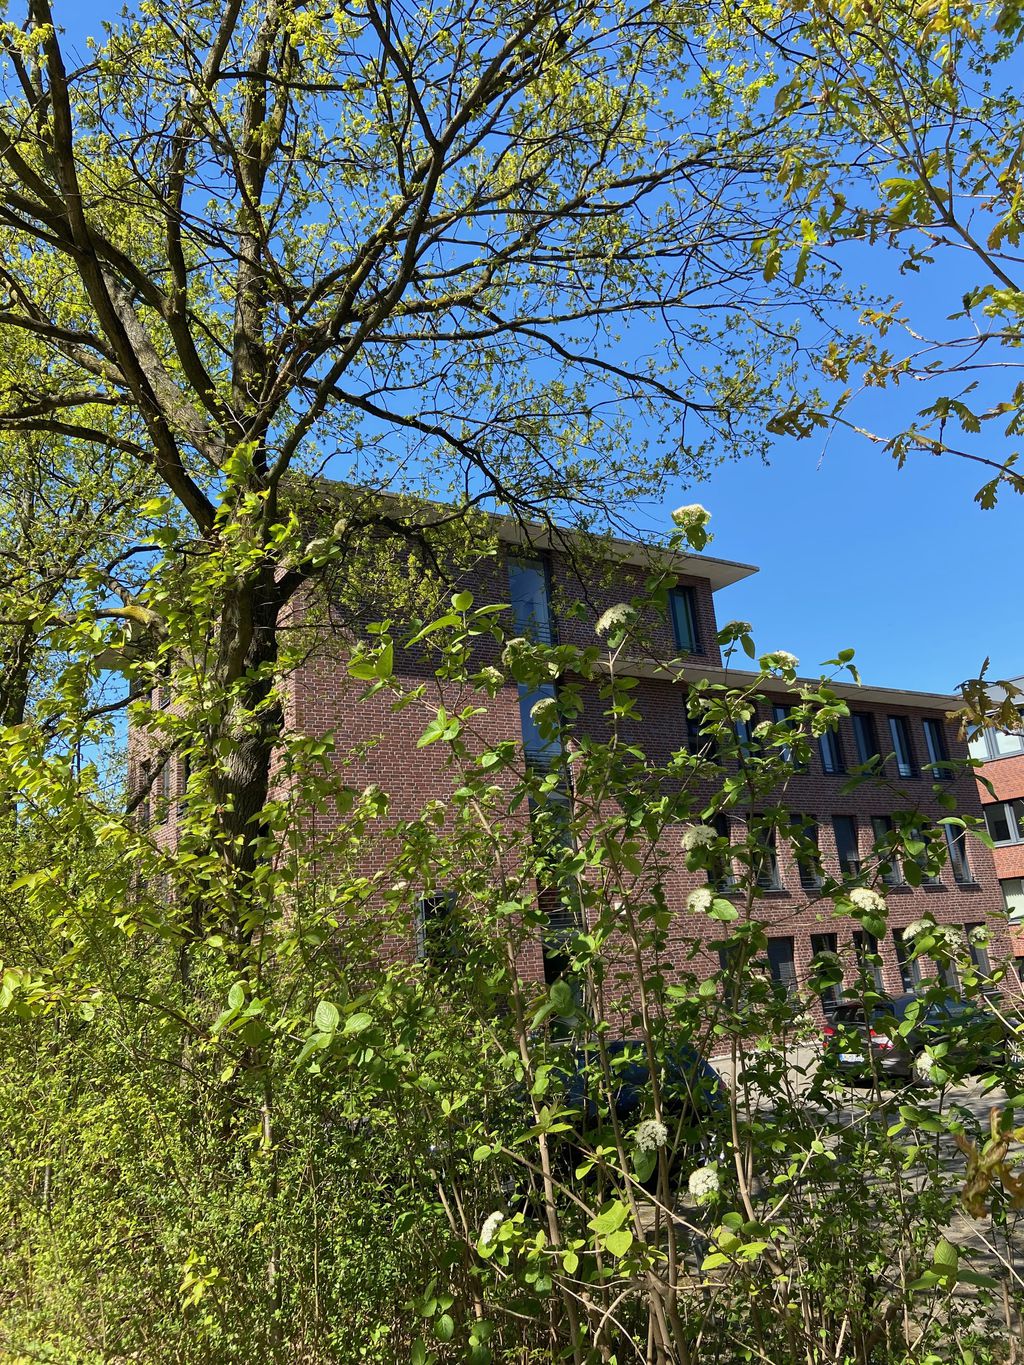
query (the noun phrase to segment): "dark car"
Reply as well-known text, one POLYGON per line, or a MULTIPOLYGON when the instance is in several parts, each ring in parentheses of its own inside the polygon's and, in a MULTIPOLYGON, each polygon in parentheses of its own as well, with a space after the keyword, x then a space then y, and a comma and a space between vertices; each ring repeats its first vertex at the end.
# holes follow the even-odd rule
MULTIPOLYGON (((552 1073, 563 1091, 562 1107, 578 1114, 574 1132, 563 1135, 575 1161, 581 1153, 582 1144, 591 1145, 602 1128, 610 1127, 612 1110, 628 1141, 630 1132, 642 1119, 653 1117, 653 1090, 646 1051, 642 1041, 620 1040, 605 1043, 608 1075, 596 1044, 573 1045, 552 1073)), ((728 1110, 725 1083, 715 1069, 689 1043, 677 1043, 663 1053, 659 1088, 662 1117, 668 1130, 668 1143, 676 1165, 683 1156, 691 1163, 703 1156, 707 1160, 721 1153, 721 1124, 728 1110)))
POLYGON ((1017 1039, 997 1013, 982 1004, 960 999, 933 1001, 911 992, 895 997, 882 997, 872 1002, 867 1012, 862 1002, 844 1002, 836 1007, 824 1032, 826 1062, 851 1079, 891 1078, 903 1081, 931 1081, 933 1060, 928 1051, 937 1048, 939 1055, 934 1060, 951 1078, 1017 1063, 1019 1056, 1017 1039))

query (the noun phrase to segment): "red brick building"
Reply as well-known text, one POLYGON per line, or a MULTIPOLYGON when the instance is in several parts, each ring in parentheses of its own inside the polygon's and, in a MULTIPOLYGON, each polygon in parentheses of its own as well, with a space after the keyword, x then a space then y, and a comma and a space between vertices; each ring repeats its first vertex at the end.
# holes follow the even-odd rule
MULTIPOLYGON (((1009 922, 1012 949, 1019 974, 1024 982, 1024 713, 1019 731, 991 729, 980 731, 970 740, 970 755, 984 765, 978 771, 978 789, 988 832, 996 846, 993 854, 1003 907, 1009 922)), ((1024 678, 1009 680, 1015 687, 1024 688, 1024 678)))
MULTIPOLYGON (((816 740, 807 770, 792 777, 785 796, 789 809, 800 812, 820 851, 818 870, 797 864, 781 845, 766 874, 758 912, 769 926, 769 966, 776 980, 792 990, 804 983, 815 952, 879 952, 879 985, 894 994, 914 986, 922 973, 906 954, 901 930, 926 916, 966 932, 986 927, 989 943, 973 942, 969 949, 982 966, 1008 955, 1004 901, 990 850, 946 825, 948 857, 940 875, 914 888, 905 880, 899 857, 884 857, 895 811, 914 811, 923 825, 947 815, 938 793, 953 795, 960 813, 981 816, 974 772, 954 766, 968 751, 946 714, 957 707, 957 697, 879 687, 838 684, 836 689, 851 708, 837 730, 816 740), (877 946, 849 920, 838 919, 819 891, 822 878, 855 872, 887 893, 890 930, 877 946), (850 770, 880 754, 884 779, 848 787, 850 770)), ((676 574, 667 616, 648 621, 649 656, 626 665, 637 677, 638 739, 656 762, 694 741, 686 706, 687 684, 706 679, 741 687, 756 675, 723 668, 717 636, 716 596, 757 569, 714 557, 655 552, 656 561, 676 574), (656 660, 686 655, 685 666, 669 672, 656 660)), ((314 657, 290 682, 289 720, 301 733, 336 733, 347 782, 380 784, 391 795, 391 815, 414 819, 426 801, 445 798, 452 785, 442 745, 416 748, 423 721, 413 708, 394 714, 384 693, 360 702, 361 687, 347 682, 337 661, 314 657)), ((596 643, 595 624, 604 609, 638 594, 653 562, 651 548, 619 542, 610 547, 617 567, 606 574, 582 569, 575 556, 548 534, 507 526, 501 530, 502 553, 469 578, 477 601, 511 602, 517 635, 584 646, 596 643)), ((537 761, 545 759, 545 741, 537 732, 530 711, 547 689, 500 688, 480 723, 485 741, 518 740, 537 761)), ((672 936, 673 954, 681 964, 696 938, 708 939, 708 924, 687 913, 687 894, 704 880, 686 870, 677 835, 665 894, 676 913, 672 936)), ((784 715, 788 697, 782 680, 761 689, 769 698, 748 726, 784 715)), ((430 667, 409 653, 396 661, 398 671, 434 687, 430 667)), ((597 688, 576 724, 603 733, 597 688)), ((557 972, 557 953, 543 961, 539 945, 523 969, 537 975, 557 972)), ((431 887, 422 899, 420 914, 429 917, 443 898, 443 888, 431 887)), ((366 854, 383 867, 387 850, 366 854)))
MULTIPOLYGON (((988 792, 981 795, 972 770, 955 767, 969 755, 949 716, 959 698, 885 687, 834 684, 851 711, 837 729, 813 741, 809 764, 790 778, 784 800, 819 851, 813 865, 796 863, 785 841, 766 860, 757 912, 768 927, 768 964, 774 979, 791 991, 801 988, 816 953, 837 951, 851 964, 857 956, 879 954, 878 985, 892 994, 914 987, 921 976, 920 964, 909 961, 901 931, 926 916, 966 932, 971 952, 982 967, 1010 954, 1005 909, 1024 908, 1024 736, 1014 737, 1014 752, 996 756, 985 768, 1009 814, 1001 818, 988 792), (914 887, 906 880, 900 857, 885 854, 895 815, 911 812, 922 829, 950 813, 941 800, 952 795, 959 813, 980 818, 982 800, 997 844, 998 867, 987 847, 945 825, 948 858, 939 874, 914 887), (886 893, 890 929, 878 944, 836 913, 821 889, 827 878, 853 874, 886 893), (880 764, 878 779, 850 784, 850 772, 874 759, 880 764), (986 928, 989 944, 969 941, 970 930, 986 928)), ((569 541, 502 524, 499 556, 484 559, 464 580, 478 602, 510 602, 516 635, 584 647, 596 644, 595 624, 607 608, 641 595, 652 566, 673 574, 667 611, 645 621, 644 654, 624 666, 637 678, 635 740, 659 764, 675 751, 702 743, 687 712, 687 687, 702 680, 743 688, 758 676, 722 665, 716 611, 718 595, 757 569, 709 556, 672 553, 622 541, 604 547, 614 566, 582 563, 569 541), (686 663, 667 667, 662 661, 682 657, 686 663)), ((359 788, 378 783, 390 796, 390 818, 416 820, 428 801, 446 799, 453 781, 443 744, 417 748, 425 717, 415 706, 396 712, 386 691, 362 699, 363 685, 349 680, 336 643, 315 651, 286 682, 286 723, 297 734, 337 736, 336 760, 348 785, 359 788)), ((482 743, 521 742, 532 762, 543 763, 552 757, 530 714, 554 686, 526 689, 508 681, 474 723, 482 743)), ((708 922, 687 911, 687 895, 706 879, 687 870, 675 830, 663 888, 674 915, 670 951, 679 965, 691 958, 694 941, 709 939, 708 922)), ((173 837, 173 812, 189 778, 180 760, 161 765, 149 802, 160 843, 173 837)), ((425 923, 445 905, 443 885, 410 887, 411 912, 420 918, 416 937, 390 939, 387 954, 407 955, 425 942, 425 923)), ((424 653, 404 651, 396 655, 396 671, 406 682, 438 689, 438 699, 453 703, 424 653)), ((558 972, 557 928, 545 950, 541 936, 519 958, 527 976, 550 978, 558 972)), ((760 720, 781 721, 792 699, 780 678, 759 686, 766 699, 746 726, 747 740, 760 720)), ((363 842, 360 873, 386 871, 394 846, 371 837, 363 842)), ((595 684, 575 725, 603 737, 605 724, 595 684)), ((133 737, 129 755, 137 771, 146 767, 145 748, 133 737)), ((723 818, 719 831, 735 840, 737 821, 723 818)), ((328 844, 331 816, 324 813, 317 826, 328 844)), ((705 954, 709 974, 720 964, 705 954)), ((368 602, 366 620, 380 619, 368 602)))

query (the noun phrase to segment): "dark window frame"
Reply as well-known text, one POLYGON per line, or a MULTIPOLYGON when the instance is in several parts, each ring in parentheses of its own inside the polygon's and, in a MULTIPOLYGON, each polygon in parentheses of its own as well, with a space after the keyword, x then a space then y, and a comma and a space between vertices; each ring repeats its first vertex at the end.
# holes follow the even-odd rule
POLYGON ((845 761, 840 733, 838 727, 825 731, 818 739, 819 756, 823 772, 827 775, 840 775, 846 772, 845 761))
POLYGON ((865 766, 881 754, 878 743, 876 719, 872 712, 857 711, 851 713, 851 723, 853 731, 855 748, 859 766, 865 766))
POLYGON ((841 877, 859 876, 862 865, 859 837, 860 833, 859 822, 855 815, 835 814, 831 817, 836 848, 836 854, 841 877), (852 834, 851 844, 853 851, 852 857, 844 857, 843 842, 840 838, 841 822, 849 822, 849 830, 852 834))
POLYGON ((690 585, 677 585, 669 589, 669 612, 675 643, 678 650, 685 653, 699 655, 703 653, 698 620, 696 590, 690 585), (680 615, 687 632, 688 638, 684 640, 681 628, 680 615))
POLYGON ((922 721, 922 731, 924 736, 926 753, 928 757, 931 776, 937 780, 951 780, 955 774, 949 766, 949 754, 944 724, 941 720, 931 717, 924 717, 922 721))
POLYGON ((915 758, 908 717, 890 714, 887 718, 893 749, 893 755, 899 778, 906 779, 919 775, 915 767, 915 758), (901 748, 904 752, 901 757, 901 748))

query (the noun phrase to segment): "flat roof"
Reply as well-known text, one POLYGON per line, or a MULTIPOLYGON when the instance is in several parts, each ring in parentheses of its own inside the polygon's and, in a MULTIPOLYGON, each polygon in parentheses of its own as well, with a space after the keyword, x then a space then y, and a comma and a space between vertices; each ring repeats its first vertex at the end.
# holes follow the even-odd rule
MULTIPOLYGON (((759 674, 746 670, 685 664, 673 666, 651 659, 631 661, 624 669, 639 676, 695 683, 703 680, 740 688, 757 684, 761 690, 783 694, 792 693, 794 685, 814 687, 822 683, 820 678, 797 677, 795 684, 787 684, 782 678, 772 677, 761 680, 759 674)), ((955 694, 940 694, 842 681, 829 682, 828 686, 844 699, 876 702, 885 705, 950 712, 959 709, 963 699, 955 694)))
MULTIPOLYGON (((757 566, 698 554, 686 554, 656 543, 625 540, 592 532, 588 539, 606 549, 616 561, 650 569, 655 564, 676 569, 679 573, 708 580, 714 592, 760 572, 757 566)), ((566 547, 584 534, 562 527, 520 522, 508 516, 497 517, 499 539, 507 544, 543 549, 566 547)))

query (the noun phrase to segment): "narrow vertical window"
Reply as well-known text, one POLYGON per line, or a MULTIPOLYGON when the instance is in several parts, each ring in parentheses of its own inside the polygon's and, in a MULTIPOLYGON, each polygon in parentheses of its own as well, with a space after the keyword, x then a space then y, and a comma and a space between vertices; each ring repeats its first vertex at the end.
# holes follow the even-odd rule
POLYGON ((421 896, 417 902, 416 917, 417 955, 419 959, 437 967, 456 962, 457 955, 456 930, 454 915, 455 899, 451 893, 441 892, 421 896))
POLYGON ((788 995, 795 994, 798 985, 795 964, 794 941, 792 937, 768 938, 767 949, 770 973, 773 981, 788 995))
POLYGON ((818 825, 812 817, 795 816, 794 849, 801 887, 806 890, 815 890, 821 885, 821 872, 818 825))
POLYGON ((966 833, 964 829, 946 824, 944 828, 951 869, 955 880, 958 884, 965 885, 971 884, 973 880, 968 860, 966 841, 966 833))
POLYGON ((859 874, 861 865, 858 840, 858 830, 856 818, 851 816, 833 816, 833 823, 840 874, 845 877, 853 877, 859 874))
POLYGON ((763 827, 752 832, 755 848, 752 855, 752 869, 757 885, 763 889, 778 890, 781 886, 776 849, 776 832, 774 827, 763 827))
POLYGON ((922 723, 931 776, 936 779, 950 779, 953 775, 949 762, 943 722, 927 717, 922 723))
POLYGON ((540 558, 510 558, 507 562, 511 605, 517 633, 529 639, 544 643, 552 643, 554 636, 550 600, 548 564, 540 558))
POLYGON ((851 718, 858 764, 865 765, 869 763, 878 756, 878 747, 874 716, 867 712, 853 712, 851 718))
POLYGON ((819 749, 823 771, 827 774, 838 774, 844 772, 844 765, 841 742, 838 730, 827 730, 819 738, 819 749))
POLYGON ((894 851, 894 831, 891 816, 873 816, 871 820, 874 843, 874 851, 878 860, 878 868, 883 881, 888 886, 903 885, 903 874, 894 851))
POLYGON ((983 922, 965 924, 964 928, 969 953, 972 960, 979 973, 986 976, 990 974, 991 968, 988 950, 988 938, 987 925, 983 922))
MULTIPOLYGON (((819 958, 824 956, 837 957, 838 944, 837 935, 827 933, 812 935, 810 941, 811 951, 814 958, 819 958)), ((830 1015, 842 999, 842 990, 840 985, 830 985, 823 990, 820 997, 823 1010, 826 1015, 830 1015)))
POLYGON ((900 972, 902 987, 905 992, 915 991, 921 982, 920 963, 912 957, 911 947, 906 941, 903 930, 895 929, 893 935, 895 950, 900 972))
POLYGON ((888 719, 891 740, 898 773, 901 778, 908 778, 914 776, 913 755, 910 740, 909 726, 905 717, 891 715, 888 719))
POLYGON ((688 653, 701 653, 700 644, 697 627, 696 600, 693 587, 677 587, 670 590, 669 597, 670 611, 676 646, 680 651, 688 653))
POLYGON ((853 934, 853 945, 860 972, 867 977, 877 992, 881 993, 884 989, 881 965, 878 956, 878 942, 874 935, 858 929, 853 934))

